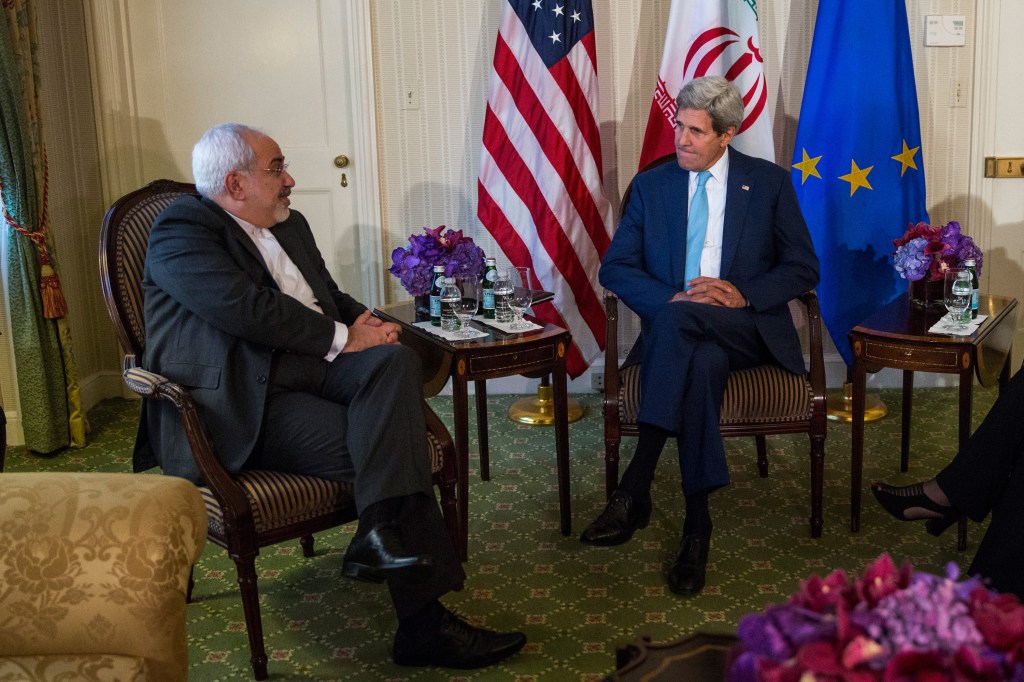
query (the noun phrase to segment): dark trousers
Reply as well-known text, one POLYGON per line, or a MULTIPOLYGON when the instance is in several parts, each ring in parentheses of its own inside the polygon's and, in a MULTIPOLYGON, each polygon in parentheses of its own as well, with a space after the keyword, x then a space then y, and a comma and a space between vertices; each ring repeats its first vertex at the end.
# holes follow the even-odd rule
POLYGON ((260 445, 248 466, 303 474, 352 483, 358 512, 381 500, 397 499, 394 521, 400 526, 407 550, 416 554, 430 554, 436 565, 430 580, 414 585, 392 581, 388 582, 399 617, 405 616, 456 587, 464 578, 434 494, 423 409, 421 368, 415 352, 401 345, 384 345, 353 353, 342 353, 331 363, 310 359, 291 358, 275 368, 266 406, 260 445))
POLYGON ((719 426, 721 407, 729 372, 773 361, 770 352, 759 335, 751 311, 687 302, 675 302, 663 306, 645 334, 643 363, 641 369, 641 398, 637 421, 653 425, 672 433, 677 437, 682 485, 685 494, 716 489, 729 483, 729 475, 719 426))
POLYGON ((976 521, 982 521, 991 512, 992 518, 968 572, 990 579, 993 587, 1004 592, 1012 592, 1024 599, 1024 466, 1018 466, 1024 447, 1024 370, 1019 370, 1007 384, 983 421, 950 463, 936 476, 936 480, 954 507, 976 521))

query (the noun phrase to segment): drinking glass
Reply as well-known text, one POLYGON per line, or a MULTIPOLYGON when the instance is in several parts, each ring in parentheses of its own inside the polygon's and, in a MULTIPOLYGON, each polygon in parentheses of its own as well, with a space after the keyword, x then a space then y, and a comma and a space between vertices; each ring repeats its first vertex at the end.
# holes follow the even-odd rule
POLYGON ((473 330, 469 325, 469 321, 477 312, 481 295, 481 288, 480 283, 475 277, 457 278, 456 284, 461 293, 460 301, 455 305, 455 313, 459 322, 459 337, 468 337, 473 336, 473 330))
POLYGON ((513 322, 509 325, 509 329, 528 329, 530 325, 523 320, 524 311, 532 304, 532 281, 530 268, 519 266, 508 269, 509 278, 512 282, 513 288, 509 303, 515 317, 513 322))
POLYGON ((970 272, 962 268, 950 268, 944 274, 944 303, 950 314, 950 322, 945 325, 944 329, 957 332, 962 331, 968 327, 963 322, 964 313, 970 307, 972 292, 972 286, 970 272))

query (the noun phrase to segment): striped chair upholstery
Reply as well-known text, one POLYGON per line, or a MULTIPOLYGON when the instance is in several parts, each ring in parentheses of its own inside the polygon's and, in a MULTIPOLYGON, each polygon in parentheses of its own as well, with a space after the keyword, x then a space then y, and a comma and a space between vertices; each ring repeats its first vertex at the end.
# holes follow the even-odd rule
MULTIPOLYGON (((125 354, 123 379, 129 388, 146 399, 168 400, 176 407, 198 468, 207 484, 199 489, 206 506, 209 541, 226 549, 236 564, 255 679, 266 679, 268 675, 254 560, 261 548, 298 537, 305 556, 313 556, 313 534, 357 519, 351 485, 311 477, 264 470, 249 470, 233 476, 222 468, 188 391, 168 379, 137 366, 145 346, 141 284, 146 249, 152 224, 159 212, 182 195, 196 193, 193 185, 160 179, 119 199, 106 213, 101 229, 99 258, 104 299, 125 354)), ((434 484, 439 487, 439 496, 446 527, 456 547, 465 546, 456 508, 454 442, 443 423, 424 401, 434 484)))
MULTIPOLYGON (((809 371, 803 375, 793 375, 778 367, 767 365, 730 373, 721 409, 720 426, 722 436, 755 436, 760 477, 768 476, 766 435, 807 433, 810 441, 809 448, 811 512, 809 521, 812 537, 819 537, 823 527, 822 510, 824 448, 827 426, 827 414, 821 322, 817 296, 812 290, 799 297, 793 305, 802 306, 806 314, 807 341, 810 358, 809 371)), ((639 365, 619 369, 618 332, 618 299, 613 293, 605 292, 606 327, 604 365, 604 422, 606 493, 609 497, 618 485, 619 448, 622 436, 636 436, 641 387, 639 365)), ((668 154, 647 165, 644 170, 675 161, 675 154, 668 154)), ((631 183, 622 197, 621 208, 627 207, 632 187, 631 183)))
POLYGON ((122 347, 126 351, 125 362, 134 364, 136 356, 144 348, 145 330, 143 318, 143 299, 140 284, 142 279, 146 250, 151 227, 159 213, 183 195, 196 193, 193 185, 167 180, 158 180, 122 198, 109 209, 103 221, 104 228, 109 228, 110 234, 100 236, 100 254, 101 282, 108 311, 112 318, 116 315, 123 321, 115 324, 122 347))
MULTIPOLYGON (((808 421, 812 417, 813 407, 813 391, 807 377, 792 374, 776 366, 767 365, 734 372, 729 377, 722 405, 721 422, 722 426, 755 424, 767 421, 800 423, 808 421)), ((621 423, 636 423, 640 398, 640 365, 633 365, 619 371, 618 417, 621 423)))
MULTIPOLYGON (((254 529, 258 533, 272 532, 289 525, 313 519, 329 510, 333 513, 350 513, 354 503, 353 487, 350 483, 329 481, 324 479, 266 470, 245 470, 236 477, 252 509, 254 529)), ((206 507, 210 533, 225 534, 224 513, 216 496, 209 487, 199 486, 206 507)), ((432 462, 432 470, 436 478, 441 475, 444 464, 444 446, 433 433, 429 433, 428 441, 432 462)))
MULTIPOLYGON (((253 526, 257 533, 264 533, 314 518, 323 513, 323 509, 333 509, 336 513, 353 506, 352 485, 312 477, 265 470, 246 470, 238 474, 237 478, 252 509, 253 526)), ((224 513, 216 496, 209 487, 199 486, 206 508, 210 532, 225 534, 224 513)))

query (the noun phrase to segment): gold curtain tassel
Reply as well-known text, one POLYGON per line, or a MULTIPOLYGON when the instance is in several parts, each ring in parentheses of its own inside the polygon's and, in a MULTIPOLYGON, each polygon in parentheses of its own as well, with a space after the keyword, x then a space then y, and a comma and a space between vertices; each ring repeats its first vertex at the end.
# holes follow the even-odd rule
POLYGON ((41 265, 40 286, 44 317, 48 319, 57 319, 65 317, 68 311, 66 300, 63 294, 58 276, 49 263, 41 265))

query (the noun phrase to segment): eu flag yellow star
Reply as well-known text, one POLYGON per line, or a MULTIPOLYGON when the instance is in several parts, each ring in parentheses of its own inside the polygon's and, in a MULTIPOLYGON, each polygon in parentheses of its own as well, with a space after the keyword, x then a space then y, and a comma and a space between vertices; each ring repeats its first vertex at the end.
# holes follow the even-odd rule
POLYGON ((819 156, 810 158, 805 148, 802 151, 802 160, 798 163, 793 164, 793 167, 801 171, 802 175, 801 182, 801 186, 810 175, 822 179, 816 168, 818 161, 823 157, 819 156))
POLYGON ((852 196, 858 188, 863 187, 869 189, 873 189, 866 178, 873 168, 872 166, 862 169, 856 164, 855 160, 851 160, 851 173, 839 176, 839 179, 846 181, 850 183, 850 196, 852 196))
POLYGON ((921 147, 909 148, 905 140, 903 140, 902 145, 903 149, 902 153, 891 157, 893 159, 898 161, 902 164, 901 173, 901 178, 908 167, 918 170, 914 157, 921 147))

